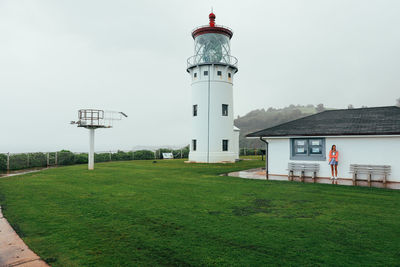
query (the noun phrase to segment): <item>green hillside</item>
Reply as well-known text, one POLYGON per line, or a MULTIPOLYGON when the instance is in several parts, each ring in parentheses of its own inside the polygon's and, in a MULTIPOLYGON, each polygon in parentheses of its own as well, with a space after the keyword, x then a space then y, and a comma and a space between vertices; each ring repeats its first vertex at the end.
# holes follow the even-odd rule
POLYGON ((311 105, 304 106, 300 105, 291 105, 287 107, 275 109, 276 108, 260 109, 254 110, 241 117, 239 116, 234 122, 235 126, 241 129, 240 140, 240 147, 243 148, 245 147, 250 148, 263 148, 263 143, 258 140, 249 140, 244 137, 249 133, 260 130, 303 117, 314 114, 322 111, 326 109, 321 103, 317 106, 311 105))

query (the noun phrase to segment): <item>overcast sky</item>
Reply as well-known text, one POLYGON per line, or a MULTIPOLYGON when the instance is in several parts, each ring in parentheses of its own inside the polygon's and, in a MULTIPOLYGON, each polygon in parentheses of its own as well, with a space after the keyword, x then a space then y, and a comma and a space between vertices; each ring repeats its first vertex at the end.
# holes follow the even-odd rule
POLYGON ((123 111, 130 117, 116 124, 114 128, 96 131, 96 150, 130 149, 138 145, 182 145, 190 142, 190 79, 186 71, 186 59, 193 54, 193 41, 190 33, 193 28, 208 23, 208 14, 213 6, 217 23, 231 27, 235 33, 231 41, 232 55, 239 59, 239 72, 235 75, 234 94, 235 117, 259 108, 282 107, 292 104, 313 104, 324 103, 327 107, 345 108, 348 104, 374 106, 395 105, 395 99, 400 97, 400 0, 332 0, 214 1, 114 1, 72 1, 0 0, 0 152, 49 151, 64 149, 86 152, 88 144, 88 131, 68 124, 77 117, 77 110, 81 108, 94 108, 123 111))

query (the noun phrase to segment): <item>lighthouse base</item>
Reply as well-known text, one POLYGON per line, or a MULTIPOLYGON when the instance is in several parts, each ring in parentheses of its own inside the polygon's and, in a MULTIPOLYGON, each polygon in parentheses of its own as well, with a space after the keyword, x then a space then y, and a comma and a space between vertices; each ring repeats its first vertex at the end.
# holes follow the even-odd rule
POLYGON ((238 158, 238 154, 234 152, 208 152, 210 153, 204 152, 199 152, 191 151, 189 154, 189 162, 200 163, 210 163, 235 162, 238 158))

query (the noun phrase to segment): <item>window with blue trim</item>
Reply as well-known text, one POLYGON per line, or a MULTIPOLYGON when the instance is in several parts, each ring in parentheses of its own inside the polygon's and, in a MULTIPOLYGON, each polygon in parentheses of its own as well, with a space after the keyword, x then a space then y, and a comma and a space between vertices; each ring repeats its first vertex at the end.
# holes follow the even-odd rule
POLYGON ((290 140, 290 160, 309 160, 322 161, 326 159, 325 152, 325 138, 294 138, 290 140))

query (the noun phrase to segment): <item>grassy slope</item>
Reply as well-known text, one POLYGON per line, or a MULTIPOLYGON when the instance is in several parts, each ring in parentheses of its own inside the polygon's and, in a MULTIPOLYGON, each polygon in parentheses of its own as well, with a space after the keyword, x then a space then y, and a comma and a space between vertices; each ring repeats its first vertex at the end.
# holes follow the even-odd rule
POLYGON ((0 179, 1 204, 5 207, 4 213, 30 247, 54 266, 177 265, 263 265, 268 264, 291 265, 396 265, 400 259, 400 214, 399 210, 400 192, 387 190, 289 182, 272 182, 222 177, 217 174, 231 170, 261 166, 261 161, 247 161, 232 165, 207 165, 185 164, 180 160, 152 163, 148 161, 115 162, 96 165, 96 171, 88 172, 83 165, 47 170, 43 172, 19 177, 0 179))

